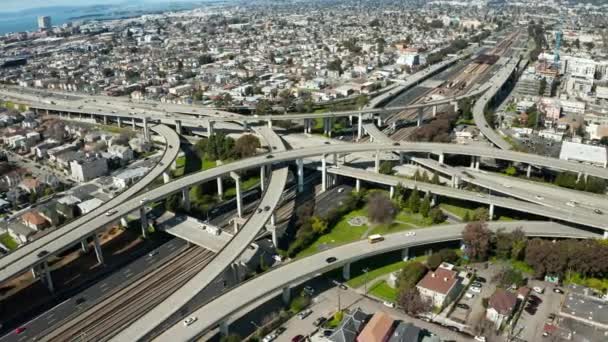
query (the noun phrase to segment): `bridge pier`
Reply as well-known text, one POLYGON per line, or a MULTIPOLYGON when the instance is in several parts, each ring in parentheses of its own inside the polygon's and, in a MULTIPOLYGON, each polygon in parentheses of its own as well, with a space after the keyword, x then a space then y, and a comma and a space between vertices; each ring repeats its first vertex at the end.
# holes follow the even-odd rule
POLYGON ((402 248, 401 255, 403 261, 407 261, 409 258, 409 248, 407 247, 403 249, 402 248))
POLYGON ((227 318, 219 323, 219 328, 221 336, 228 336, 229 334, 229 327, 228 318, 227 318))
POLYGON ((399 164, 402 165, 403 165, 404 161, 404 154, 403 152, 399 152, 399 164))
POLYGON ((441 152, 438 156, 438 160, 440 164, 444 164, 444 154, 442 153, 441 152))
POLYGON ((608 239, 608 231, 604 231, 603 235, 603 239, 608 239))
POLYGON ((207 130, 208 135, 209 137, 213 135, 214 131, 214 129, 213 125, 214 125, 213 121, 208 121, 207 130))
POLYGON ((377 126, 380 127, 382 126, 382 118, 379 114, 377 117, 377 126))
POLYGON ((260 186, 262 193, 265 189, 266 175, 266 165, 264 165, 260 167, 260 186))
POLYGON ((217 177, 217 185, 218 197, 221 201, 223 198, 223 183, 221 175, 220 177, 217 177))
POLYGON ((527 178, 530 178, 531 177, 531 173, 532 169, 531 165, 529 165, 527 166, 527 170, 526 174, 527 178))
POLYGON ((489 209, 489 219, 490 221, 493 220, 494 216, 494 208, 495 208, 494 204, 490 204, 489 209))
POLYGON ((135 131, 137 127, 136 126, 136 122, 134 117, 131 121, 132 129, 134 131, 135 131))
POLYGON ((389 194, 389 198, 392 199, 394 196, 395 189, 394 186, 390 186, 389 194))
POLYGON ((297 159, 296 161, 297 167, 298 187, 298 192, 300 192, 300 193, 304 191, 304 176, 303 163, 303 159, 297 159))
POLYGON ((164 184, 166 184, 170 182, 171 180, 171 175, 166 171, 164 172, 163 173, 163 180, 164 184))
POLYGON ((43 274, 42 280, 43 282, 47 287, 51 293, 54 293, 55 288, 54 287, 53 281, 51 275, 51 270, 49 269, 48 262, 45 260, 43 264, 42 272, 43 274))
POLYGON ((104 125, 108 125, 108 120, 107 116, 104 115, 103 117, 103 121, 104 125))
POLYGON ((356 192, 360 192, 361 185, 361 181, 360 179, 356 179, 356 186, 355 188, 356 192))
POLYGON ((326 157, 325 153, 322 157, 322 187, 321 192, 325 192, 327 189, 327 168, 326 157))
POLYGON ((358 115, 358 122, 357 137, 357 141, 359 141, 362 137, 362 115, 360 112, 358 115))
POLYGON ((148 223, 147 216, 145 208, 145 206, 143 206, 139 209, 140 213, 140 221, 142 233, 142 237, 146 238, 147 236, 148 223))
POLYGON ((242 201, 241 192, 240 175, 239 175, 235 172, 231 172, 230 174, 233 179, 234 179, 236 188, 236 197, 237 207, 238 217, 242 219, 242 201))
POLYGON ((268 128, 271 129, 272 129, 272 121, 270 118, 267 123, 268 123, 268 128))
POLYGON ((276 247, 278 246, 278 242, 277 227, 273 224, 266 226, 267 230, 271 232, 271 236, 273 245, 276 247))
POLYGON ((459 188, 460 182, 460 178, 458 176, 454 175, 452 177, 452 187, 455 188, 459 188))
POLYGON ((417 127, 420 127, 422 125, 423 119, 424 110, 421 106, 419 109, 418 107, 417 118, 417 127))
POLYGON ((97 260, 100 265, 104 264, 104 259, 103 254, 100 243, 97 233, 95 233, 94 236, 94 249, 96 254, 97 260))
POLYGON ((432 108, 432 114, 433 118, 435 118, 437 114, 437 105, 434 105, 432 108))
POLYGON ((36 268, 36 266, 34 266, 31 268, 32 278, 35 280, 37 280, 39 277, 40 276, 36 268))
POLYGON ((176 132, 178 135, 182 135, 182 124, 180 120, 175 120, 176 132))
POLYGON ((459 102, 455 101, 451 103, 454 107, 454 112, 457 113, 459 109, 458 103, 459 102))
POLYGON ((288 286, 282 289, 282 298, 283 302, 285 305, 289 305, 291 298, 291 288, 288 286))
POLYGON ((143 127, 144 137, 145 141, 149 141, 150 139, 150 134, 148 124, 148 118, 144 116, 143 119, 143 127))
POLYGON ((190 198, 189 194, 190 190, 189 188, 186 188, 182 189, 182 207, 185 211, 189 212, 191 209, 190 198))
POLYGON ((375 173, 379 173, 380 169, 380 152, 378 149, 375 154, 375 173))
POLYGON ((120 219, 120 223, 122 227, 127 228, 128 228, 128 222, 126 218, 127 217, 121 217, 120 219))
POLYGON ((344 280, 350 280, 350 273, 351 263, 348 263, 343 266, 342 275, 344 280))
POLYGON ((121 119, 122 121, 121 117, 117 117, 116 120, 117 118, 117 125, 120 129, 122 127, 122 123, 121 119))
POLYGON ((81 241, 81 251, 84 253, 88 253, 89 249, 89 247, 88 243, 87 238, 83 238, 81 241))

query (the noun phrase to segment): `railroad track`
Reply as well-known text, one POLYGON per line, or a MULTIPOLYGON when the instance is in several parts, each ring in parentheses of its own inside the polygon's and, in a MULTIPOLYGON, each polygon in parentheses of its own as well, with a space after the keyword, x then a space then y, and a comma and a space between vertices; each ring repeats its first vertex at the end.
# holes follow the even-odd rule
POLYGON ((81 313, 45 336, 40 340, 47 341, 107 341, 123 327, 127 325, 142 315, 163 300, 183 284, 203 269, 213 257, 214 253, 197 246, 191 246, 182 253, 161 267, 126 287, 114 293, 101 302, 81 313))

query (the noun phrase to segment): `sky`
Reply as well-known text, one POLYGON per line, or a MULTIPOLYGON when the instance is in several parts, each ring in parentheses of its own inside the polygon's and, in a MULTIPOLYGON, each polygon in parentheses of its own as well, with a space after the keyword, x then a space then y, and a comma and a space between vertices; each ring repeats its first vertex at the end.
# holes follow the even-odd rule
MULTIPOLYGON (((0 0, 0 12, 19 11, 19 10, 44 7, 59 6, 73 6, 76 4, 83 6, 101 4, 114 4, 126 2, 132 2, 134 1, 118 0, 47 0, 0 0)), ((136 2, 147 2, 152 3, 157 2, 178 2, 189 1, 187 0, 140 0, 136 2)))

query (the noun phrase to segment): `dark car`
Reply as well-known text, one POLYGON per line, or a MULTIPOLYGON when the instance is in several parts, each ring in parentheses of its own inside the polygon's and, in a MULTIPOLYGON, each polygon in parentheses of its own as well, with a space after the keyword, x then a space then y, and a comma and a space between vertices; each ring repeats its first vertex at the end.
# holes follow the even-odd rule
POLYGON ((302 335, 297 335, 293 337, 291 341, 294 342, 301 342, 305 341, 305 337, 302 335))
POLYGON ((323 324, 327 321, 327 318, 323 317, 318 317, 313 323, 314 326, 317 327, 321 326, 323 324))
POLYGON ((267 206, 264 207, 265 212, 266 211, 270 211, 271 207, 267 205, 267 206))
POLYGON ((394 141, 393 146, 400 146, 400 143, 399 142, 395 142, 394 141))
POLYGON ((282 327, 277 328, 275 331, 276 334, 279 335, 286 331, 286 328, 281 326, 282 327))
POLYGON ((271 154, 270 154, 266 156, 266 159, 271 159, 275 157, 271 154))
POLYGON ((323 143, 327 145, 331 143, 329 141, 325 141, 325 142, 323 143))
POLYGON ((475 280, 481 283, 485 283, 488 281, 485 278, 477 276, 475 280))
POLYGON ((323 335, 324 337, 328 337, 332 335, 333 334, 333 330, 330 330, 328 329, 323 331, 323 335))
POLYGON ((262 211, 262 208, 258 208, 257 211, 257 213, 262 213, 263 209, 262 211))
POLYGON ((459 304, 455 305, 459 308, 467 310, 470 308, 469 305, 461 303, 459 304))
POLYGON ((77 298, 75 302, 77 306, 78 305, 79 305, 85 302, 87 300, 83 297, 78 297, 80 298, 77 298))
POLYGON ((173 146, 171 145, 167 146, 170 148, 173 148, 173 146))
POLYGON ((338 259, 335 257, 328 257, 327 259, 326 257, 326 262, 328 263, 332 263, 336 261, 338 259))
POLYGON ((602 215, 600 214, 604 214, 603 213, 602 211, 598 209, 594 209, 594 213, 602 215))
POLYGON ((49 254, 49 252, 45 250, 42 251, 37 254, 37 257, 41 258, 49 254))

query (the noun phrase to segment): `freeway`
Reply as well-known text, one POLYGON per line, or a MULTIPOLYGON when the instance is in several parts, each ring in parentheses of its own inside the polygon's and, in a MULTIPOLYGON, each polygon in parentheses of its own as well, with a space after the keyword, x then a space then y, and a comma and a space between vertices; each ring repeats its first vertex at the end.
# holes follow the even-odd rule
MULTIPOLYGON (((0 271, 0 282, 42 261, 34 254, 40 251, 43 246, 51 252, 62 250, 65 246, 77 243, 84 237, 89 236, 100 228, 115 221, 129 213, 140 209, 145 204, 139 202, 154 202, 185 189, 230 173, 262 166, 322 155, 341 154, 361 152, 419 152, 437 154, 446 154, 465 155, 498 159, 537 165, 549 168, 575 172, 608 179, 608 169, 552 158, 517 152, 477 146, 430 143, 404 143, 392 145, 366 143, 368 144, 340 144, 286 151, 274 151, 270 154, 253 157, 180 178, 127 201, 127 195, 119 198, 123 205, 113 208, 118 211, 110 217, 102 214, 110 207, 102 206, 101 210, 95 210, 96 216, 75 230, 67 232, 59 239, 42 243, 36 243, 36 247, 27 249, 30 253, 21 252, 25 247, 13 253, 19 253, 21 258, 10 258, 12 254, 0 259, 0 263, 3 267, 0 271), (11 262, 4 261, 7 257, 11 262)), ((282 192, 282 188, 275 186, 272 191, 282 192)))
MULTIPOLYGON (((192 341, 214 327, 223 322, 242 308, 277 291, 288 287, 292 284, 339 267, 349 263, 376 255, 414 246, 428 244, 460 240, 465 224, 445 225, 416 230, 411 230, 416 234, 412 237, 406 232, 391 234, 386 236, 384 241, 372 245, 364 240, 329 249, 305 258, 295 260, 263 274, 244 283, 225 294, 213 300, 191 314, 199 319, 189 326, 185 326, 180 322, 174 325, 157 337, 155 341, 192 341), (325 260, 330 257, 339 258, 336 262, 328 264, 325 260)), ((491 222, 487 225, 494 231, 500 228, 504 228, 508 231, 521 227, 528 236, 571 238, 594 238, 598 235, 551 222, 491 222)))
MULTIPOLYGON (((582 212, 579 210, 567 210, 567 206, 561 207, 552 207, 518 200, 506 197, 494 196, 479 193, 471 191, 416 181, 397 177, 344 166, 328 168, 328 173, 330 173, 376 183, 392 186, 396 186, 400 184, 405 187, 411 189, 417 188, 420 191, 448 197, 500 207, 545 217, 574 223, 605 230, 608 230, 608 225, 603 215, 594 215, 589 212, 582 212)), ((518 191, 512 191, 514 194, 518 191)))
POLYGON ((157 125, 151 129, 163 137, 167 143, 162 158, 155 168, 151 170, 139 181, 120 194, 89 213, 29 243, 0 259, 0 282, 4 281, 15 275, 43 262, 47 258, 62 251, 94 233, 100 228, 105 226, 112 221, 105 220, 103 224, 92 226, 91 222, 105 216, 107 211, 120 205, 144 189, 166 171, 177 156, 180 148, 179 136, 169 127, 162 125, 157 125), (36 255, 42 251, 47 251, 48 255, 41 257, 36 255))
MULTIPOLYGON (((259 204, 260 209, 250 216, 238 232, 218 253, 205 268, 167 298, 125 329, 113 339, 117 341, 136 341, 144 338, 158 327, 162 327, 165 322, 171 324, 170 318, 187 304, 195 296, 209 285, 229 267, 232 262, 238 258, 243 251, 255 238, 268 221, 273 213, 282 196, 288 175, 288 166, 284 166, 272 172, 268 186, 259 204)), ((285 151, 285 146, 279 136, 270 128, 264 126, 255 129, 264 136, 269 145, 277 152, 285 151)), ((209 171, 224 168, 228 168, 235 163, 214 168, 209 171)), ((205 171, 194 175, 205 174, 205 171)), ((258 160, 264 157, 257 157, 258 160)))

